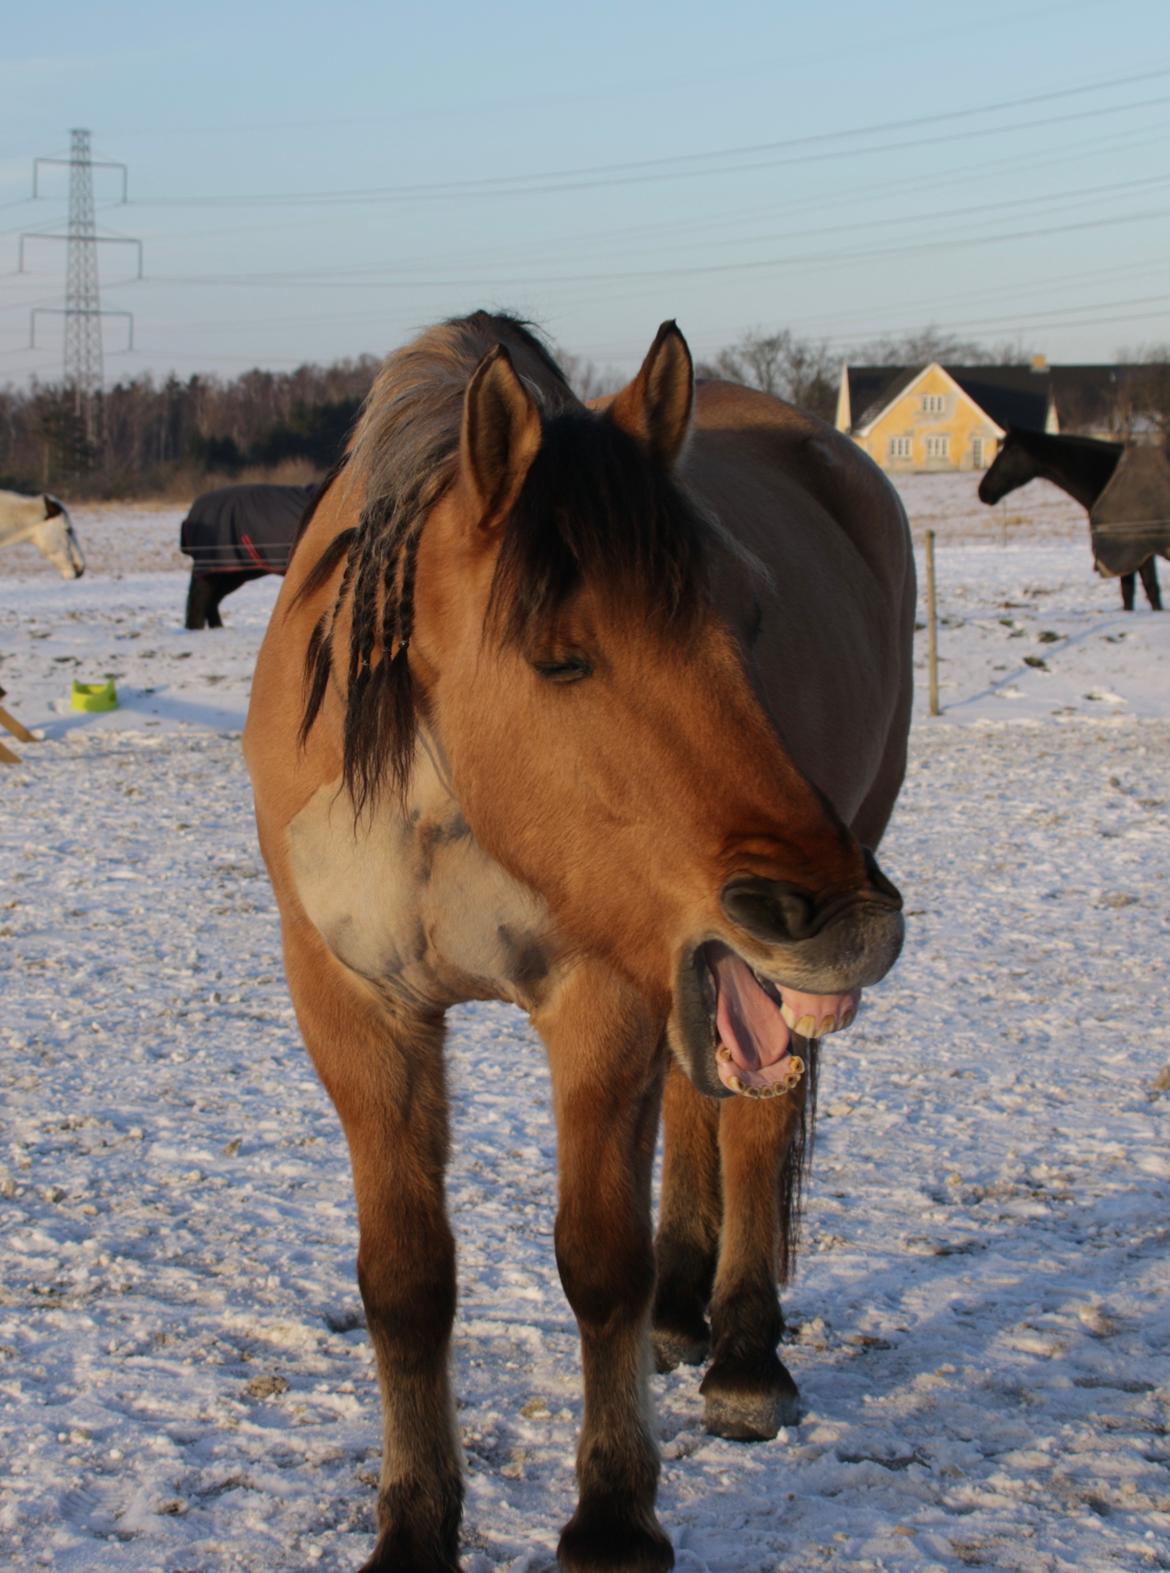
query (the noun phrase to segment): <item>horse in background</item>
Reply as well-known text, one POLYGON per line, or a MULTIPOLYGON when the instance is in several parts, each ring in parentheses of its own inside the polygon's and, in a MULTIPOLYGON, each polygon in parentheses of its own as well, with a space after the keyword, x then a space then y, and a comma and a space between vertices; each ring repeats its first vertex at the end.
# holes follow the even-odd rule
POLYGON ((666 1573, 675 1558, 655 1512, 659 1462, 648 1392, 651 1320, 660 1364, 711 1359, 702 1387, 709 1430, 733 1438, 768 1437, 798 1416, 795 1384, 780 1360, 777 1278, 791 1255, 817 1039, 851 1024, 861 991, 889 971, 903 942, 901 899, 873 859, 903 778, 910 711, 915 579, 906 515, 886 478, 845 436, 770 396, 716 381, 694 384, 689 349, 674 323, 663 324, 635 380, 598 409, 581 405, 542 343, 516 318, 481 313, 434 327, 384 362, 343 464, 308 515, 258 656, 244 740, 262 849, 280 909, 285 965, 301 1032, 348 1137, 360 1232, 357 1274, 381 1384, 384 1438, 376 1544, 365 1573, 458 1573, 462 1459, 449 1371, 457 1267, 444 1190, 450 1120, 443 1043, 446 1009, 465 999, 504 999, 526 1010, 548 1053, 558 1145, 557 1269, 580 1330, 585 1406, 577 1460, 578 1504, 558 1543, 564 1573, 666 1573), (665 1152, 656 1290, 650 1178, 665 1087, 665 1152))
POLYGON ((246 583, 269 574, 285 574, 301 520, 319 488, 315 485, 242 484, 212 490, 197 497, 180 527, 180 550, 193 560, 186 606, 185 627, 190 630, 223 627, 219 607, 223 599, 246 583))
POLYGON ((47 494, 29 496, 14 492, 0 490, 0 547, 30 541, 67 581, 78 578, 84 573, 85 561, 68 512, 58 498, 47 494))
POLYGON ((1099 514, 1106 493, 1130 455, 1145 455, 1150 450, 1097 439, 1041 433, 1022 428, 1009 428, 999 453, 977 488, 980 500, 989 506, 1036 478, 1046 479, 1074 498, 1089 514, 1096 569, 1104 576, 1120 576, 1123 610, 1133 611, 1137 573, 1152 610, 1163 609, 1154 553, 1170 556, 1170 487, 1143 488, 1129 511, 1123 503, 1106 523, 1099 514))

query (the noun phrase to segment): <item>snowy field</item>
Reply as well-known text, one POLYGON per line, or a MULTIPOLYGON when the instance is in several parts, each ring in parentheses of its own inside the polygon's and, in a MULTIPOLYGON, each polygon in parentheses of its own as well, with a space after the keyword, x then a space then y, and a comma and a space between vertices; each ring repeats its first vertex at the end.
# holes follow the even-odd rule
MULTIPOLYGON (((982 511, 969 478, 912 477, 903 488, 917 531, 938 530, 943 718, 916 717, 909 783, 881 856, 911 912, 905 958, 823 1059, 822 1122, 784 1357, 801 1385, 808 1416, 769 1445, 744 1446, 706 1436, 694 1371, 654 1379, 664 1465, 659 1505, 683 1570, 1137 1570, 1170 1565, 1170 614, 1121 613, 1117 586, 1092 576, 1083 515, 1042 484, 982 511)), ((176 510, 104 509, 74 515, 92 572, 68 585, 23 549, 0 557, 0 676, 9 707, 45 736, 0 776, 0 1568, 180 1573, 357 1567, 370 1547, 378 1448, 378 1398, 353 1275, 355 1229, 345 1151, 334 1116, 300 1046, 280 967, 273 903, 255 846, 239 739, 251 664, 277 584, 265 579, 227 600, 222 634, 184 633, 176 510), (69 710, 69 682, 115 675, 123 708, 103 718, 69 710)), ((573 1451, 580 1410, 576 1335, 553 1265, 554 1140, 540 1050, 520 1015, 500 1006, 459 1011, 450 1034, 456 1116, 451 1195, 461 1257, 455 1376, 469 1474, 463 1552, 467 1573, 547 1569, 573 1500, 573 1451)))

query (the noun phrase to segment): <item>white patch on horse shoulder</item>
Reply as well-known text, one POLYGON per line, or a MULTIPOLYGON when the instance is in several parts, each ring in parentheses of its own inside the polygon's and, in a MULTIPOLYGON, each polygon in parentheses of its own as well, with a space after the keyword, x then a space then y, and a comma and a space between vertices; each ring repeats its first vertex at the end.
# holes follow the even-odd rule
POLYGON ((444 787, 429 756, 420 752, 406 808, 390 801, 355 827, 351 803, 335 782, 322 785, 288 827, 290 867, 296 890, 309 918, 334 954, 355 972, 406 997, 442 1005, 473 997, 499 997, 527 1006, 550 966, 553 949, 549 913, 540 898, 485 854, 466 825, 457 802, 444 787))

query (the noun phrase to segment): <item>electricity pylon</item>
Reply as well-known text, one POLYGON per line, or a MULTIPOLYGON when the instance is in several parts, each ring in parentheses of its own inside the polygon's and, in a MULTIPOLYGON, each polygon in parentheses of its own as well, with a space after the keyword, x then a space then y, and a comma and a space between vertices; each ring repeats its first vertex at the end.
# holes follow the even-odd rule
POLYGON ((87 449, 96 456, 101 445, 103 369, 100 297, 89 130, 71 130, 69 202, 64 341, 64 378, 74 397, 74 409, 87 449))
POLYGON ((101 241, 138 247, 138 277, 142 277, 142 242, 128 237, 99 235, 96 230, 93 184, 94 167, 122 170, 122 202, 127 199, 127 170, 124 164, 92 159, 88 129, 72 129, 69 158, 35 158, 33 173, 33 198, 37 197, 40 164, 68 165, 70 172, 68 221, 66 233, 30 232, 21 235, 18 271, 24 272, 24 245, 27 240, 42 239, 65 240, 67 248, 65 309, 36 307, 30 315, 30 347, 35 347, 35 327, 38 314, 64 315, 64 383, 72 397, 77 467, 89 467, 99 457, 103 441, 103 368, 102 317, 119 316, 128 319, 131 349, 133 345, 133 318, 129 312, 102 310, 96 248, 101 241))

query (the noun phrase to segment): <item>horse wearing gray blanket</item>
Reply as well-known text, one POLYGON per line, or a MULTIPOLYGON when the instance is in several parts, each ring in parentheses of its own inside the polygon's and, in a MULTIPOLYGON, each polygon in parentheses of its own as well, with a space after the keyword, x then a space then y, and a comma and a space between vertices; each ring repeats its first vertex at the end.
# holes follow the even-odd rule
POLYGON ((989 506, 1035 478, 1043 478, 1062 489, 1088 511, 1094 566, 1101 576, 1120 578, 1123 609, 1133 611, 1136 579, 1139 574, 1151 610, 1163 609, 1154 558, 1158 555, 1170 558, 1170 461, 1165 448, 1035 432, 1020 428, 1009 428, 997 457, 983 477, 977 495, 989 506))

